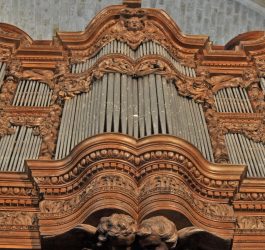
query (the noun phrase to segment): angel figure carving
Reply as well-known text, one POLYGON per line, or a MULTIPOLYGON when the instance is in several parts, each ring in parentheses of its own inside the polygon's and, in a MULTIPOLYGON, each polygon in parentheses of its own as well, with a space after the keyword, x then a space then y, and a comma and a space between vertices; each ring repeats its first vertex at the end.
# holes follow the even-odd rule
POLYGON ((178 230, 173 222, 162 216, 157 216, 144 220, 139 225, 130 215, 120 214, 113 214, 108 217, 102 217, 97 227, 86 224, 79 225, 73 230, 78 230, 83 232, 89 240, 87 241, 87 245, 81 248, 74 248, 72 249, 89 250, 98 250, 102 249, 107 250, 229 250, 231 247, 231 240, 222 238, 216 235, 194 226, 188 227, 178 230))

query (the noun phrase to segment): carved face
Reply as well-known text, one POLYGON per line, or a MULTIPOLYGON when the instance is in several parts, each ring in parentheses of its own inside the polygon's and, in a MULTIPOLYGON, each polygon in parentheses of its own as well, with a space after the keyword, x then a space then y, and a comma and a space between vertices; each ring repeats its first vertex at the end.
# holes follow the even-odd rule
POLYGON ((135 235, 133 234, 129 234, 127 235, 120 235, 117 237, 110 237, 110 241, 113 246, 120 247, 125 246, 129 246, 133 243, 135 239, 135 235))
POLYGON ((129 246, 135 241, 136 224, 135 220, 131 217, 127 215, 121 214, 113 214, 113 215, 109 217, 105 217, 101 218, 100 222, 97 229, 98 229, 99 235, 98 237, 100 245, 105 244, 108 240, 113 246, 117 247, 124 246, 129 246))
POLYGON ((132 18, 125 19, 125 23, 124 24, 126 28, 130 31, 135 31, 142 30, 144 28, 144 24, 142 20, 140 18, 136 17, 130 17, 132 18))
POLYGON ((141 247, 141 249, 146 250, 167 250, 169 249, 165 242, 164 243, 158 235, 149 235, 149 236, 142 238, 139 239, 139 243, 141 247))

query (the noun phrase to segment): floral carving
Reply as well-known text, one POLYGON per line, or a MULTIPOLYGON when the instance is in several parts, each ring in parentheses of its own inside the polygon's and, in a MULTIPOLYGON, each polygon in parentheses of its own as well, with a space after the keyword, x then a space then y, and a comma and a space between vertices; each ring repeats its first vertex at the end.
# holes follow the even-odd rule
MULTIPOLYGON (((198 168, 184 156, 174 152, 161 151, 147 152, 141 155, 137 156, 122 150, 113 149, 103 150, 105 149, 92 152, 77 163, 76 166, 63 175, 55 176, 51 177, 47 176, 43 177, 35 177, 36 183, 41 186, 43 185, 47 186, 66 184, 78 179, 75 186, 80 188, 86 183, 87 179, 109 167, 102 165, 103 160, 114 159, 128 162, 129 164, 122 165, 118 164, 112 164, 111 168, 114 170, 116 169, 126 173, 130 173, 130 175, 140 178, 144 177, 147 172, 155 172, 165 168, 166 169, 174 172, 184 177, 185 181, 191 185, 200 185, 212 188, 222 188, 228 190, 225 192, 215 192, 205 189, 199 189, 201 195, 205 196, 214 197, 212 196, 220 197, 224 196, 229 197, 233 196, 233 192, 229 191, 232 190, 238 186, 238 181, 234 180, 227 181, 217 180, 204 176, 198 168), (166 166, 158 164, 151 164, 157 160, 167 160, 171 162, 171 164, 167 164, 166 166), (145 167, 139 172, 134 168, 129 165, 134 164, 139 167, 145 165, 145 167), (172 161, 177 162, 173 165, 172 161), (94 163, 99 162, 98 165, 94 163), (147 166, 146 163, 150 163, 147 166), (79 176, 82 176, 80 180, 79 176)), ((67 190, 67 192, 72 192, 74 188, 70 185, 67 190)), ((46 187, 41 191, 45 193, 47 188, 51 191, 48 192, 53 192, 51 188, 46 187)), ((64 188, 60 188, 60 190, 65 193, 64 188)), ((54 186, 54 188, 58 193, 58 188, 54 186)))
POLYGON ((259 75, 260 77, 264 77, 265 75, 265 59, 262 57, 258 58, 257 59, 256 57, 255 62, 259 71, 259 75))
POLYGON ((15 131, 11 126, 10 120, 6 113, 3 111, 1 111, 0 114, 0 138, 4 136, 9 134, 13 134, 15 131))
POLYGON ((41 148, 40 152, 40 156, 46 159, 51 159, 54 153, 59 125, 60 120, 61 108, 59 105, 54 105, 48 108, 35 108, 30 109, 17 107, 10 107, 4 108, 1 115, 0 124, 2 124, 0 131, 0 137, 5 135, 14 133, 14 129, 10 125, 33 127, 33 134, 37 136, 40 135, 43 139, 41 148))
POLYGON ((192 193, 187 187, 176 178, 165 176, 156 176, 145 181, 143 186, 140 189, 140 197, 139 195, 140 200, 144 200, 147 196, 151 195, 156 192, 161 193, 176 194, 187 200, 189 203, 191 205, 200 212, 209 217, 218 218, 226 218, 233 217, 233 207, 226 205, 228 204, 208 203, 204 202, 200 200, 194 195, 192 193))
POLYGON ((222 125, 218 119, 214 110, 210 109, 209 109, 205 112, 205 116, 208 127, 208 129, 211 139, 214 155, 215 161, 219 163, 227 163, 229 160, 229 158, 225 142, 225 140, 224 136, 225 130, 222 126, 222 125))
POLYGON ((35 127, 34 131, 34 135, 40 135, 42 138, 42 143, 40 151, 40 158, 45 159, 50 159, 53 157, 56 146, 56 142, 58 131, 58 130, 60 123, 61 107, 58 105, 53 105, 48 117, 39 124, 39 126, 35 127))
POLYGON ((40 202, 40 209, 43 214, 43 216, 51 214, 54 216, 61 216, 66 213, 68 213, 78 208, 96 193, 105 190, 112 191, 121 189, 134 196, 136 196, 136 188, 129 179, 126 179, 120 176, 112 174, 108 174, 110 175, 98 177, 92 180, 86 187, 83 191, 71 199, 65 200, 44 200, 40 202))

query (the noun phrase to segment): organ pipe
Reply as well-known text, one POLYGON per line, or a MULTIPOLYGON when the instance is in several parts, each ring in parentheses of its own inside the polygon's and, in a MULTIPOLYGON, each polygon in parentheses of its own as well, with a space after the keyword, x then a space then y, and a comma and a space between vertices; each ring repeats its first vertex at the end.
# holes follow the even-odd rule
POLYGON ((28 106, 45 107, 49 106, 51 99, 52 94, 52 90, 45 84, 37 81, 27 80, 23 80, 18 83, 18 86, 13 100, 12 105, 17 106, 28 106))
POLYGON ((218 91, 214 96, 215 100, 216 107, 218 112, 228 112, 253 113, 253 110, 246 91, 245 89, 238 87, 236 88, 225 88, 218 91))
POLYGON ((234 134, 230 133, 225 135, 225 142, 227 147, 229 158, 231 163, 236 164, 245 164, 248 166, 248 170, 247 175, 250 177, 265 177, 264 161, 265 163, 265 146, 262 142, 258 143, 251 140, 241 134, 234 134))
POLYGON ((24 166, 24 159, 37 159, 38 157, 41 145, 42 139, 38 136, 33 135, 32 128, 27 128, 23 126, 14 126, 15 133, 10 135, 3 136, 0 140, 0 171, 4 171, 21 172, 25 171, 24 166))
POLYGON ((125 43, 115 40, 114 40, 104 46, 94 57, 88 59, 84 62, 71 65, 71 73, 81 73, 86 71, 94 65, 98 60, 100 58, 105 55, 117 53, 125 55, 135 60, 147 55, 159 55, 164 57, 170 61, 180 73, 190 77, 197 77, 194 69, 183 65, 170 55, 170 54, 164 47, 157 43, 152 41, 145 42, 140 45, 137 50, 133 50, 125 43))
POLYGON ((3 83, 4 77, 5 75, 6 63, 2 62, 0 62, 0 89, 3 83))
POLYGON ((141 138, 145 136, 156 134, 170 134, 184 139, 196 146, 209 161, 214 161, 208 132, 201 104, 196 103, 191 99, 180 96, 173 82, 168 82, 164 76, 152 74, 147 76, 136 78, 124 74, 116 73, 108 73, 103 76, 103 78, 94 82, 92 89, 89 93, 84 93, 76 96, 72 99, 65 101, 55 156, 56 159, 60 159, 68 155, 72 148, 86 138, 100 133, 109 132, 115 132, 127 134, 136 138, 141 138))

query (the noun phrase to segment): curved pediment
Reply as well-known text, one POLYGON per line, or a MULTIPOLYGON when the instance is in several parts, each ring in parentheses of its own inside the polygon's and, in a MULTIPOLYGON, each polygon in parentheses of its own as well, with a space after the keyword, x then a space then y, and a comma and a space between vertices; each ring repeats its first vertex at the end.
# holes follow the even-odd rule
POLYGON ((225 49, 230 50, 235 49, 236 46, 240 45, 244 46, 245 44, 246 46, 252 44, 252 46, 255 45, 257 45, 261 43, 264 45, 264 38, 265 32, 263 31, 249 31, 251 32, 246 32, 238 35, 230 40, 230 41, 226 43, 225 48, 225 49))
POLYGON ((85 57, 89 57, 96 53, 101 48, 109 42, 114 39, 125 42, 133 49, 137 49, 140 44, 151 40, 155 41, 170 49, 172 53, 179 57, 182 53, 183 58, 184 55, 191 56, 204 46, 208 39, 206 36, 200 36, 184 35, 170 17, 163 11, 155 9, 135 8, 127 8, 123 5, 119 5, 117 6, 111 6, 101 11, 91 22, 83 32, 59 32, 58 35, 64 46, 68 48, 73 56, 80 60, 85 57))
POLYGON ((233 197, 241 179, 245 173, 245 166, 213 164, 205 160, 201 154, 195 147, 183 140, 172 136, 158 135, 137 140, 131 137, 119 134, 102 134, 87 139, 74 148, 68 157, 62 160, 54 161, 27 161, 26 164, 30 175, 43 195, 43 199, 40 203, 40 222, 42 234, 61 233, 67 231, 83 221, 91 214, 103 208, 122 210, 136 218, 146 217, 150 212, 156 212, 154 208, 167 209, 167 205, 163 205, 165 200, 172 204, 172 209, 182 213, 189 218, 192 222, 208 228, 205 218, 212 220, 214 226, 221 218, 230 231, 234 220, 232 208, 224 203, 228 199, 233 197))
POLYGON ((94 154, 102 154, 101 158, 113 158, 116 153, 117 155, 115 158, 124 160, 129 162, 136 171, 140 169, 147 162, 158 159, 159 159, 161 153, 161 159, 163 159, 163 151, 167 151, 167 156, 164 156, 170 160, 171 160, 171 152, 178 155, 178 160, 172 154, 172 158, 183 163, 185 158, 189 163, 197 167, 195 168, 206 177, 217 180, 228 179, 235 182, 245 172, 245 167, 233 165, 231 166, 211 163, 204 159, 200 152, 192 145, 184 140, 170 135, 155 135, 143 138, 138 140, 129 136, 120 134, 110 134, 104 133, 104 134, 91 137, 82 142, 73 149, 68 157, 64 159, 55 161, 40 161, 28 160, 26 164, 31 173, 34 178, 44 176, 49 176, 48 172, 52 171, 52 176, 61 176, 73 170, 79 162, 83 165, 87 165, 86 161, 91 162, 96 161, 100 159, 100 155, 93 157, 94 154), (106 150, 109 148, 116 149, 125 152, 120 155, 118 151, 112 155, 108 156, 108 152, 107 154, 98 151, 105 149, 106 150), (153 160, 151 156, 152 150, 157 155, 153 160), (223 172, 226 167, 227 171, 223 172))

